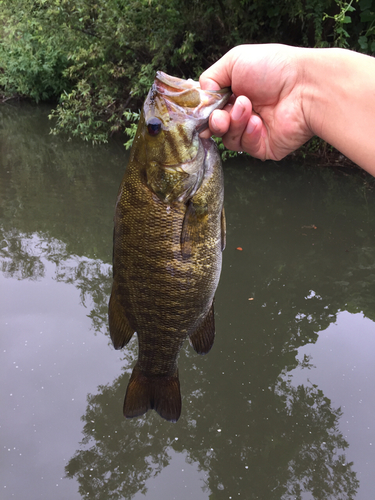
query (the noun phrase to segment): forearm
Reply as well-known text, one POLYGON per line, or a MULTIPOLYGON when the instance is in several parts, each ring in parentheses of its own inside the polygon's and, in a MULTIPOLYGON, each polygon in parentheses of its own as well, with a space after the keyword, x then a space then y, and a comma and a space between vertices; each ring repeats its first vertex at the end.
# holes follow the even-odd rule
POLYGON ((312 132, 336 148, 371 174, 375 176, 375 62, 374 58, 343 49, 302 49, 305 53, 300 52, 304 59, 303 70, 303 109, 306 121, 312 132))

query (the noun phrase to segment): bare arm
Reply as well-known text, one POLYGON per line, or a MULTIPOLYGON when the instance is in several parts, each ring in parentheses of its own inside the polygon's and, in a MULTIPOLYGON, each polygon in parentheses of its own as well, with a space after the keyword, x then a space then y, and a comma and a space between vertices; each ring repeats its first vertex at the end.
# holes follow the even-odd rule
POLYGON ((223 110, 216 110, 210 117, 210 131, 205 132, 206 136, 212 133, 223 137, 224 144, 230 149, 248 152, 257 158, 279 160, 296 149, 314 135, 318 135, 375 176, 375 141, 372 137, 375 132, 375 59, 345 49, 306 49, 273 44, 261 45, 244 45, 233 49, 201 75, 201 88, 219 88, 230 85, 234 94, 237 98, 223 110))
POLYGON ((305 81, 303 95, 303 108, 307 124, 314 133, 336 148, 370 173, 375 176, 375 59, 355 52, 341 49, 313 49, 308 53, 309 64, 305 66, 305 81))

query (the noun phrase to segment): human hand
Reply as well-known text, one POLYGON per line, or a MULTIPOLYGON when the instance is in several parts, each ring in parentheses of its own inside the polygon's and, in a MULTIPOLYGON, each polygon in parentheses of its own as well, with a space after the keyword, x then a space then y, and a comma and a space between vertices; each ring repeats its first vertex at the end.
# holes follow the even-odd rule
POLYGON ((210 117, 208 130, 202 132, 201 136, 208 137, 212 134, 223 138, 223 143, 228 149, 247 152, 257 158, 279 160, 298 148, 314 135, 305 116, 303 105, 303 94, 304 54, 309 49, 304 49, 275 44, 264 45, 244 45, 233 48, 200 76, 201 89, 214 90, 230 86, 234 95, 223 110, 215 110, 210 117))

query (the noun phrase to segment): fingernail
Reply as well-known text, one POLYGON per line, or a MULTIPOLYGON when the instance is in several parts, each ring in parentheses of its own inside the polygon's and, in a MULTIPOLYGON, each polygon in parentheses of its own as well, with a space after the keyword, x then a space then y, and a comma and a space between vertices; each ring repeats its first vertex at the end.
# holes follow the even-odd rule
POLYGON ((236 101, 233 107, 231 115, 232 120, 236 121, 240 119, 245 109, 243 105, 240 102, 236 101))

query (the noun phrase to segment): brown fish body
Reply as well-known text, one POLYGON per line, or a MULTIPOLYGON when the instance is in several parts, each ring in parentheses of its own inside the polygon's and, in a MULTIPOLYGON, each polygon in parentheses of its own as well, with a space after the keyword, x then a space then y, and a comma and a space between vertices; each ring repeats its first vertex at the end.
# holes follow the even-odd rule
MULTIPOLYGON (((113 285, 109 308, 110 332, 115 348, 121 348, 129 341, 133 333, 137 332, 139 348, 138 360, 131 377, 125 398, 124 413, 127 417, 139 416, 152 407, 165 419, 176 421, 180 415, 181 403, 177 364, 178 355, 184 341, 188 336, 196 351, 203 354, 210 350, 215 335, 213 301, 221 270, 221 257, 225 236, 225 221, 223 211, 223 175, 219 155, 213 141, 199 139, 197 128, 208 119, 210 111, 200 103, 207 97, 193 82, 175 79, 158 72, 156 81, 146 100, 126 171, 120 187, 115 215, 113 263, 113 285)), ((211 107, 225 104, 225 95, 212 92, 211 107)))

